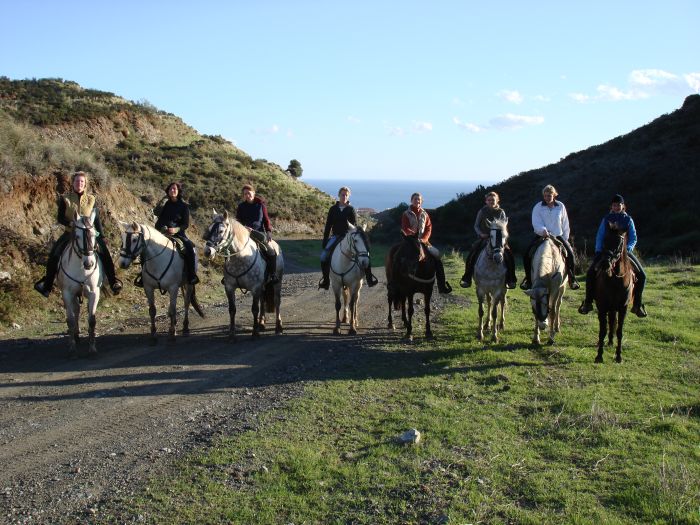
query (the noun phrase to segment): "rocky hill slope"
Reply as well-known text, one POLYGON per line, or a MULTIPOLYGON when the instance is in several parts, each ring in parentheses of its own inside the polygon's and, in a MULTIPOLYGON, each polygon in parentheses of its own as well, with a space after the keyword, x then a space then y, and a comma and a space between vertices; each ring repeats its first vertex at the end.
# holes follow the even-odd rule
MULTIPOLYGON (((692 95, 686 98, 681 108, 627 134, 600 145, 568 155, 559 162, 545 167, 521 173, 488 188, 480 187, 431 212, 435 228, 434 241, 466 248, 474 237, 472 227, 474 219, 487 191, 498 191, 510 219, 511 244, 517 249, 523 249, 531 234, 531 208, 541 196, 541 189, 547 184, 553 184, 559 191, 561 200, 566 204, 572 227, 572 236, 577 247, 588 252, 592 250, 599 221, 608 208, 612 195, 619 193, 624 194, 630 214, 634 217, 639 237, 638 247, 642 254, 697 255, 700 251, 700 214, 693 199, 700 191, 700 95, 692 95)), ((374 236, 396 237, 398 209, 385 213, 373 231, 374 236)))

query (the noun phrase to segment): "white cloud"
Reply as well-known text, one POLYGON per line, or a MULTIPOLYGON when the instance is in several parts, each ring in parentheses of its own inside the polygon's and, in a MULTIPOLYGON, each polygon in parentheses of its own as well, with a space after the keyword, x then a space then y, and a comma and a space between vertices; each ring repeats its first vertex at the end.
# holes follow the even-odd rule
POLYGON ((411 129, 415 133, 423 133, 432 131, 433 127, 432 123, 428 122, 422 122, 414 121, 411 129))
POLYGON ((684 78, 689 87, 696 93, 700 93, 700 72, 696 73, 692 73, 686 74, 685 73, 684 78))
POLYGON ((533 99, 538 102, 550 102, 551 100, 550 98, 543 95, 536 95, 533 99))
POLYGON ((485 129, 475 124, 462 122, 459 118, 455 116, 452 120, 455 125, 464 130, 476 133, 483 131, 485 129))
POLYGON ((540 125, 544 123, 544 117, 540 116, 534 116, 518 115, 509 113, 490 119, 490 126, 496 129, 515 129, 527 126, 540 125))
POLYGON ((616 87, 607 85, 599 85, 597 88, 598 96, 596 97, 600 100, 612 101, 631 100, 638 100, 647 98, 650 96, 648 92, 637 89, 633 89, 626 91, 624 91, 616 87))
POLYGON ((669 83, 670 82, 676 82, 680 78, 676 75, 662 70, 654 69, 646 69, 644 70, 635 70, 630 73, 629 78, 629 82, 632 84, 644 86, 652 86, 669 83))
POLYGON ((593 98, 588 95, 581 93, 570 93, 569 96, 571 98, 577 102, 582 103, 588 102, 593 98))
POLYGON ((513 103, 518 104, 522 103, 524 99, 522 95, 518 91, 514 90, 501 90, 498 94, 499 97, 504 99, 509 102, 513 103))

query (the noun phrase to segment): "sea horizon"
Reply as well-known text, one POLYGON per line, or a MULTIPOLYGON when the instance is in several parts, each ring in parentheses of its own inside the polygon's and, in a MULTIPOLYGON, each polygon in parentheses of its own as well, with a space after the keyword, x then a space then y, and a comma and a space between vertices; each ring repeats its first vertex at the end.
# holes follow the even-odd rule
POLYGON ((461 194, 471 193, 478 185, 486 186, 494 183, 490 181, 458 181, 454 180, 422 181, 401 181, 390 179, 356 179, 349 183, 343 183, 333 179, 323 179, 303 178, 302 181, 317 188, 335 198, 340 187, 344 185, 349 187, 351 191, 350 203, 356 208, 368 208, 379 212, 409 202, 411 194, 417 191, 423 195, 425 209, 432 209, 446 204, 461 194))

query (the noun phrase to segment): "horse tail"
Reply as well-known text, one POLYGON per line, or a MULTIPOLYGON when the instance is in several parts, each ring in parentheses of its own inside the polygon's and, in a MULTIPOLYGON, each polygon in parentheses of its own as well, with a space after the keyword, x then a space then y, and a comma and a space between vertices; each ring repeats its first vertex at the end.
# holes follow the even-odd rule
POLYGON ((197 313, 203 318, 205 317, 204 311, 199 303, 197 298, 196 295, 196 290, 195 286, 192 287, 191 304, 197 313))
POLYGON ((275 312, 275 289, 274 285, 269 284, 265 286, 264 293, 265 313, 271 313, 275 312))

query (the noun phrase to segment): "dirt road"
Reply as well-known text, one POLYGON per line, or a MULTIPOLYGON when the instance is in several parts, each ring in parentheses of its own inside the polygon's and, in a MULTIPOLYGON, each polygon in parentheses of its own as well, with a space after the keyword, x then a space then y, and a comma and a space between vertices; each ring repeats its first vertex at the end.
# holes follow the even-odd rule
MULTIPOLYGON (((99 502, 133 493, 148 477, 163 470, 190 449, 207 444, 215 435, 229 435, 256 427, 257 416, 303 393, 304 382, 331 375, 335 360, 359 358, 360 353, 398 339, 401 333, 386 329, 386 292, 382 273, 378 287, 362 289, 359 336, 333 336, 334 301, 330 292, 316 290, 317 273, 296 272, 285 275, 282 311, 285 333, 277 337, 270 330, 257 340, 251 338, 250 298, 243 297, 236 319, 242 332, 234 344, 227 339, 228 313, 224 305, 208 306, 205 320, 193 315, 192 335, 169 345, 163 334, 157 346, 148 346, 146 319, 114 326, 99 325, 103 333, 98 340, 98 358, 66 360, 63 335, 44 340, 4 340, 0 352, 0 523, 50 523, 85 519, 98 511, 99 502)), ((422 334, 421 314, 417 334, 422 334)))

